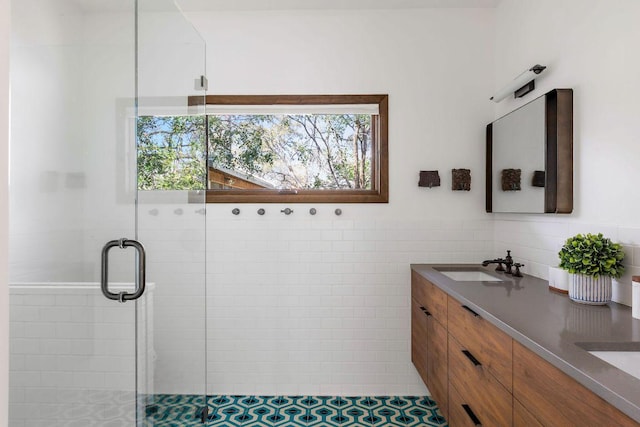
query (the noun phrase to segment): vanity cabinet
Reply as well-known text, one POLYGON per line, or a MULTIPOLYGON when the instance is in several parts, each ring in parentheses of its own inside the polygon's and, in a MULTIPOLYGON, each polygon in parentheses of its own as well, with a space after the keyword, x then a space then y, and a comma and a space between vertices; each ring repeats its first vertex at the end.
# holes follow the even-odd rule
POLYGON ((428 358, 427 363, 428 381, 427 385, 434 399, 437 403, 443 416, 446 418, 448 414, 448 360, 447 329, 440 322, 431 317, 427 322, 428 335, 427 339, 428 343, 428 358))
POLYGON ((447 295, 441 290, 415 272, 412 272, 412 295, 411 303, 412 307, 411 324, 411 355, 412 361, 418 372, 430 391, 432 397, 437 403, 443 416, 447 419, 448 409, 447 329, 446 325, 447 319, 447 295))
MULTIPOLYGON (((450 412, 453 412, 453 405, 461 406, 454 412, 465 415, 471 422, 500 427, 512 425, 512 339, 482 318, 470 308, 449 296, 448 301, 448 339, 450 412)), ((453 426, 458 424, 451 422, 453 426)))
POLYGON ((428 343, 427 320, 427 316, 422 305, 413 298, 412 297, 411 332, 411 359, 416 369, 424 382, 428 383, 427 366, 427 353, 428 343))
MULTIPOLYGON (((567 375, 515 341, 513 348, 513 388, 514 402, 522 405, 530 414, 534 414, 540 425, 547 426, 639 426, 637 423, 567 375)), ((533 424, 529 424, 525 421, 516 425, 528 426, 533 424)))
POLYGON ((448 326, 449 334, 455 338, 464 346, 464 350, 477 360, 478 366, 492 375, 511 393, 512 387, 512 339, 507 335, 485 320, 471 309, 449 296, 448 301, 448 326))
POLYGON ((451 427, 484 425, 489 426, 539 427, 572 426, 640 426, 638 423, 523 345, 486 318, 486 311, 478 310, 472 299, 467 305, 446 292, 447 286, 439 287, 412 269, 412 359, 429 390, 451 427))
POLYGON ((513 403, 513 427, 544 427, 519 401, 514 398, 513 403))
POLYGON ((447 294, 427 280, 415 272, 412 272, 412 297, 428 311, 430 316, 433 316, 441 324, 446 327, 447 323, 447 310, 448 306, 447 299, 447 294))
POLYGON ((477 427, 479 420, 475 420, 472 418, 476 415, 472 412, 468 413, 466 411, 471 411, 471 409, 466 405, 464 400, 456 390, 454 387, 449 389, 449 402, 450 406, 449 413, 447 420, 448 425, 452 427, 477 427))

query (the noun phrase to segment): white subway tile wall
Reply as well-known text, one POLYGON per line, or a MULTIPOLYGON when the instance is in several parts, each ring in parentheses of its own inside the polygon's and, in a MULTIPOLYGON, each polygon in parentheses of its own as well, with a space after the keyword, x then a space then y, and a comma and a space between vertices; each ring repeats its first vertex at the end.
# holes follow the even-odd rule
POLYGON ((569 220, 545 219, 530 218, 524 219, 505 218, 497 218, 494 225, 495 255, 500 257, 507 249, 511 250, 515 261, 527 264, 522 270, 528 274, 548 280, 548 266, 558 266, 558 253, 567 238, 580 233, 601 233, 615 242, 622 244, 625 252, 625 258, 623 262, 625 269, 625 274, 619 279, 613 281, 613 301, 627 305, 631 305, 631 276, 640 274, 640 228, 634 228, 612 225, 574 222, 569 220))
MULTIPOLYGON (((116 425, 126 425, 126 414, 134 414, 135 402, 135 311, 133 307, 112 302, 103 297, 96 283, 40 283, 16 285, 10 287, 10 410, 10 425, 17 427, 41 425, 91 425, 97 420, 111 421, 116 425)), ((152 313, 153 291, 152 287, 138 305, 138 315, 144 318, 152 313)), ((145 328, 138 331, 138 336, 153 344, 153 331, 145 328)), ((138 363, 144 376, 145 369, 152 369, 152 357, 138 363)), ((146 328, 152 328, 153 324, 149 322, 146 328)))
POLYGON ((268 206, 266 215, 258 217, 253 206, 241 206, 241 215, 231 215, 232 206, 209 206, 207 216, 207 272, 208 392, 216 394, 311 394, 336 395, 423 394, 425 389, 410 361, 410 263, 441 262, 477 263, 493 252, 493 224, 488 220, 375 219, 362 207, 341 206, 344 215, 336 216, 332 206, 319 206, 317 215, 311 217, 306 206, 294 207, 294 214, 287 216, 280 213, 282 206, 268 206))
MULTIPOLYGON (((452 220, 374 219, 362 214, 366 209, 343 207, 344 214, 336 217, 331 206, 320 207, 314 217, 302 206, 291 216, 281 215, 279 206, 268 206, 265 216, 258 216, 252 206, 242 207, 242 213, 235 217, 227 205, 208 206, 205 228, 203 212, 186 205, 146 205, 141 209, 140 236, 148 251, 149 282, 154 282, 153 325, 154 374, 146 389, 157 393, 216 394, 329 394, 333 395, 418 394, 426 392, 410 361, 409 263, 476 263, 492 255, 499 256, 510 248, 516 261, 526 263, 525 272, 546 280, 549 266, 557 265, 557 253, 566 238, 579 232, 601 232, 624 245, 626 274, 614 283, 614 301, 631 304, 631 276, 640 274, 640 229, 541 219, 452 220)), ((15 416, 29 411, 24 402, 45 398, 52 384, 75 391, 90 384, 106 390, 120 387, 132 369, 122 345, 129 345, 121 329, 122 317, 107 302, 81 293, 57 293, 29 290, 28 294, 12 292, 11 353, 12 408, 23 408, 25 412, 11 410, 15 416)))
POLYGON ((147 280, 155 284, 153 305, 154 357, 153 388, 147 386, 147 392, 173 394, 204 394, 206 383, 206 299, 205 250, 207 246, 206 219, 201 204, 158 204, 142 202, 139 212, 139 240, 144 244, 147 255, 147 280))
MULTIPOLYGON (((493 222, 489 220, 378 219, 364 207, 341 206, 343 214, 337 217, 332 206, 320 205, 316 216, 308 215, 308 207, 294 206, 294 214, 287 216, 280 213, 281 206, 264 206, 268 213, 260 217, 252 205, 241 206, 241 215, 233 216, 229 205, 208 205, 206 217, 198 206, 186 204, 144 204, 140 206, 139 237, 146 247, 148 280, 155 284, 149 316, 153 318, 152 341, 154 374, 145 391, 157 393, 207 394, 420 395, 426 391, 410 360, 410 263, 477 263, 493 253, 493 222)), ((62 295, 33 291, 29 298, 12 294, 12 386, 15 393, 14 418, 27 415, 29 399, 54 384, 73 390, 89 386, 108 391, 129 377, 130 371, 109 372, 101 370, 104 363, 112 369, 132 369, 128 352, 131 329, 125 330, 117 310, 123 308, 98 296, 66 293, 62 295)), ((86 263, 89 271, 95 269, 95 251, 106 230, 96 229, 89 238, 86 263)), ((116 276, 126 277, 131 274, 126 266, 116 276)))

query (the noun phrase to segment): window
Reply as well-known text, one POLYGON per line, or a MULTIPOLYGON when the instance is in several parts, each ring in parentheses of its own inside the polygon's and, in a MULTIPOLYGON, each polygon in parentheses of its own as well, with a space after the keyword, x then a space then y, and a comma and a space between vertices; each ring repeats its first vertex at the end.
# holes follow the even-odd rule
POLYGON ((154 115, 138 117, 136 125, 137 143, 137 181, 139 190, 205 190, 205 173, 206 155, 205 116, 190 116, 154 115))
MULTIPOLYGON (((206 116, 145 116, 138 119, 138 171, 139 189, 207 189, 207 202, 283 202, 374 202, 383 203, 388 201, 388 166, 387 155, 388 111, 386 95, 324 95, 288 96, 206 96, 206 116)), ((192 97, 191 105, 201 105, 204 97, 192 97)))

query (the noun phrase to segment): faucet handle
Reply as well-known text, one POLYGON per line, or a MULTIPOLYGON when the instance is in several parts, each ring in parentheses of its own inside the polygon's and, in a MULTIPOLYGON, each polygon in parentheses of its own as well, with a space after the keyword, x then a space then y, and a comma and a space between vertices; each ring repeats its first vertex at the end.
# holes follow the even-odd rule
POLYGON ((513 266, 515 267, 515 271, 513 274, 514 277, 523 277, 520 271, 520 267, 523 267, 524 265, 525 264, 518 263, 514 263, 513 266))
POLYGON ((503 266, 501 261, 497 261, 497 268, 496 266, 495 271, 505 271, 505 270, 503 266))

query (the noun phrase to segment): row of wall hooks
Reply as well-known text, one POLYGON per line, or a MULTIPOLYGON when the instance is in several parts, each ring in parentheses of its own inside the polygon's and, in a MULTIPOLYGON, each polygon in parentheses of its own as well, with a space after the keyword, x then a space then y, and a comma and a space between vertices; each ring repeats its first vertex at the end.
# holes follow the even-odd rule
MULTIPOLYGON (((152 209, 148 211, 149 215, 154 216, 158 216, 160 213, 159 209, 155 208, 152 209)), ((181 208, 177 208, 172 211, 176 215, 183 215, 185 212, 185 210, 181 208)), ((202 208, 194 211, 196 214, 200 214, 202 215, 206 213, 206 208, 202 208)))
MULTIPOLYGON (((290 208, 286 208, 279 211, 288 216, 294 213, 294 210, 290 208)), ((155 208, 148 211, 149 215, 154 216, 158 216, 160 213, 159 209, 155 208)), ((184 214, 185 210, 181 208, 177 208, 173 210, 174 214, 179 216, 184 214)), ((268 212, 263 208, 261 208, 256 211, 258 215, 263 216, 268 212)), ((317 214, 318 212, 316 208, 310 208, 308 212, 312 216, 317 214)), ((233 215, 240 215, 241 211, 239 208, 235 208, 231 211, 233 215)), ((194 211, 197 214, 206 214, 206 209, 202 208, 194 211)), ((334 210, 334 214, 338 216, 342 215, 342 209, 338 208, 334 210)))
MULTIPOLYGON (((294 209, 286 208, 279 211, 287 216, 294 213, 294 209)), ((267 211, 263 208, 257 209, 257 214, 261 216, 265 215, 267 211)), ((240 215, 241 211, 239 208, 235 208, 231 211, 233 215, 240 215)), ((317 208, 310 208, 308 212, 312 216, 317 214, 317 208)), ((342 209, 338 208, 334 210, 334 215, 338 216, 342 215, 342 209)))

